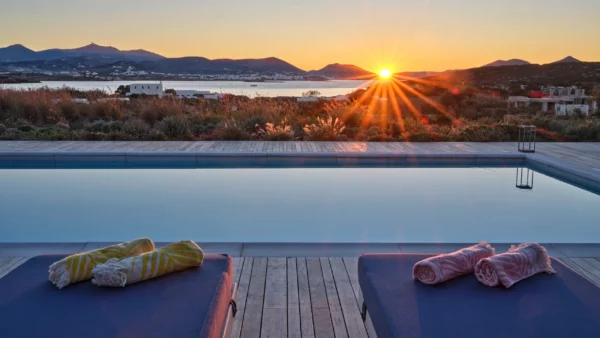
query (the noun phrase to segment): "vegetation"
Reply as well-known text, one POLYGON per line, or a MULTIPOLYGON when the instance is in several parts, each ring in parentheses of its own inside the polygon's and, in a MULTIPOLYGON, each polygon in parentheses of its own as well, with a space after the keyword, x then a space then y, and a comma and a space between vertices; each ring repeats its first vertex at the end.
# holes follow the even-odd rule
POLYGON ((250 140, 281 141, 294 140, 343 141, 347 140, 384 142, 393 141, 475 141, 479 142, 516 141, 519 124, 533 124, 539 127, 538 139, 549 141, 600 141, 600 117, 572 116, 561 118, 541 114, 531 107, 517 112, 508 112, 504 99, 492 95, 470 92, 459 95, 451 93, 438 96, 433 104, 410 96, 409 102, 379 101, 370 98, 360 101, 366 92, 362 90, 348 102, 300 102, 287 98, 254 98, 227 96, 219 100, 138 97, 129 101, 109 100, 97 101, 110 96, 102 92, 82 92, 71 89, 52 90, 42 89, 29 91, 0 90, 0 139, 5 140, 250 140), (86 98, 90 104, 72 102, 73 98, 86 98))

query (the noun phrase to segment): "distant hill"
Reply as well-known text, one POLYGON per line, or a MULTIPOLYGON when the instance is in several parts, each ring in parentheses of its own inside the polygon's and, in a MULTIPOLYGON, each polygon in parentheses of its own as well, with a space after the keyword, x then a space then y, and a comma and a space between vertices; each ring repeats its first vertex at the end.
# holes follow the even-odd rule
POLYGON ((211 60, 201 57, 187 57, 183 58, 174 58, 164 59, 151 63, 143 63, 146 68, 156 72, 169 73, 213 74, 232 73, 240 72, 245 73, 251 72, 264 73, 269 72, 302 74, 304 71, 284 61, 274 57, 261 59, 243 59, 239 60, 227 59, 221 59, 211 60))
POLYGON ((484 67, 492 67, 511 66, 528 65, 531 63, 529 62, 524 60, 518 59, 512 59, 508 60, 498 60, 491 63, 483 66, 484 67))
POLYGON ((554 63, 542 65, 528 64, 530 65, 495 67, 484 67, 454 71, 426 78, 429 80, 435 82, 462 84, 471 84, 480 86, 484 86, 488 85, 492 86, 518 84, 563 85, 582 84, 586 83, 591 84, 600 82, 600 62, 573 62, 569 63, 554 63))
POLYGON ((12 45, 4 48, 0 48, 0 61, 8 62, 13 61, 26 61, 35 59, 36 55, 36 52, 22 45, 18 44, 16 45, 12 45))
POLYGON ((352 79, 370 77, 375 75, 374 73, 353 65, 335 63, 328 65, 322 69, 308 72, 309 75, 314 76, 320 76, 332 79, 352 79))
POLYGON ((56 60, 64 58, 87 56, 91 55, 109 57, 115 59, 137 61, 153 61, 165 58, 160 55, 143 50, 122 51, 113 47, 100 46, 93 43, 79 48, 71 49, 50 49, 36 52, 21 45, 14 45, 4 48, 0 48, 0 62, 40 61, 56 60))
POLYGON ((411 78, 421 78, 428 77, 444 73, 444 72, 424 71, 418 71, 416 72, 404 72, 396 73, 395 75, 399 76, 400 78, 404 77, 411 78))
POLYGON ((565 58, 557 61, 553 62, 553 64, 562 63, 576 63, 583 62, 571 56, 569 56, 565 58))
POLYGON ((64 71, 84 71, 96 72, 105 76, 118 69, 122 70, 131 69, 137 71, 142 71, 169 74, 213 74, 284 73, 305 74, 302 70, 286 62, 276 58, 231 60, 232 59, 224 59, 211 60, 200 57, 192 57, 168 59, 163 59, 155 61, 144 61, 140 62, 128 60, 124 60, 119 56, 93 55, 89 55, 50 60, 10 62, 0 63, 0 70, 6 71, 15 68, 28 70, 23 72, 34 73, 64 71))

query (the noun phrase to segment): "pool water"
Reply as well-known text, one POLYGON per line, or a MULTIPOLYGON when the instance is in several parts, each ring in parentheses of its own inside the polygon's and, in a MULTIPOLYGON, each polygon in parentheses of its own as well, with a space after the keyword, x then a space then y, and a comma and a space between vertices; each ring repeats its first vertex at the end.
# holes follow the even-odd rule
POLYGON ((524 168, 303 168, 295 169, 10 169, 0 170, 0 242, 92 242, 120 241, 145 236, 157 241, 173 241, 191 239, 201 242, 284 242, 384 243, 399 242, 426 243, 437 242, 460 243, 482 241, 515 243, 526 241, 565 243, 600 243, 600 196, 524 168), (533 184, 527 181, 533 174, 533 184), (521 185, 519 174, 524 178, 521 185))

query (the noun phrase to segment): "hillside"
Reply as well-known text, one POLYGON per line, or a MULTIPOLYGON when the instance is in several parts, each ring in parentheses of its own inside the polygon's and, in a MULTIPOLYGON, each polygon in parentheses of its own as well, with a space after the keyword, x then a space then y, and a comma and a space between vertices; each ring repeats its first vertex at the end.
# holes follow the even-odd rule
POLYGON ((569 56, 565 58, 554 62, 552 63, 576 63, 583 62, 571 56, 569 56))
POLYGON ((371 72, 356 66, 352 65, 335 63, 328 65, 322 69, 308 72, 309 75, 314 76, 320 76, 332 79, 352 79, 369 77, 373 77, 376 75, 371 72))
POLYGON ((428 80, 449 83, 482 85, 508 85, 512 83, 526 83, 552 85, 568 85, 600 82, 600 62, 580 62, 574 63, 555 63, 543 65, 529 65, 494 67, 484 67, 455 71, 427 78, 428 80))
POLYGON ((87 56, 102 56, 120 60, 147 61, 159 60, 165 58, 157 54, 143 50, 123 51, 113 47, 100 46, 93 43, 89 45, 72 49, 49 49, 36 52, 21 45, 14 45, 0 49, 0 62, 44 61, 55 60, 65 58, 87 56))
POLYGON ((518 59, 511 59, 509 60, 498 60, 491 63, 483 66, 484 67, 493 67, 510 66, 514 66, 527 65, 532 64, 529 62, 524 60, 518 59))

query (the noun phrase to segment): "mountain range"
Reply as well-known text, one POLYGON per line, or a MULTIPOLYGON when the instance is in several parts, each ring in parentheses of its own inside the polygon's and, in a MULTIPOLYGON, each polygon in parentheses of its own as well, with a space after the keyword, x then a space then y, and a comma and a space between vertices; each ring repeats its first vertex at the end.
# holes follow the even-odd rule
POLYGON ((116 48, 102 46, 92 43, 89 45, 73 49, 51 49, 39 51, 34 51, 20 44, 12 45, 4 48, 0 48, 0 62, 40 61, 53 60, 64 58, 85 56, 92 55, 126 59, 134 61, 154 61, 164 59, 164 57, 154 53, 143 50, 136 50, 122 51, 116 48))
MULTIPOLYGON (((19 44, 0 48, 0 70, 21 69, 30 69, 42 71, 66 71, 76 69, 83 69, 100 73, 108 72, 116 68, 168 74, 229 74, 252 73, 283 73, 310 76, 316 76, 334 79, 349 79, 375 77, 374 73, 353 65, 335 63, 318 70, 305 71, 283 60, 273 57, 258 59, 216 59, 212 60, 202 57, 167 58, 158 54, 144 50, 120 50, 114 47, 97 45, 92 43, 83 47, 71 49, 51 49, 39 51, 35 51, 19 44)), ((497 60, 480 68, 519 66, 532 65, 528 61, 517 59, 497 60)), ((417 78, 428 77, 455 71, 442 72, 422 71, 397 73, 402 77, 412 77, 417 78)), ((570 56, 551 64, 572 63, 582 62, 570 56)))

